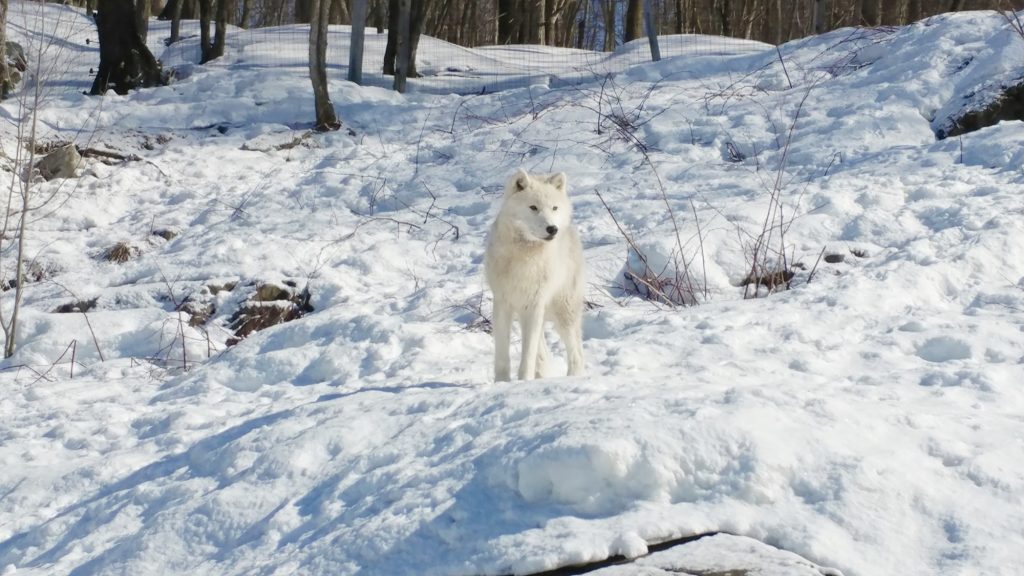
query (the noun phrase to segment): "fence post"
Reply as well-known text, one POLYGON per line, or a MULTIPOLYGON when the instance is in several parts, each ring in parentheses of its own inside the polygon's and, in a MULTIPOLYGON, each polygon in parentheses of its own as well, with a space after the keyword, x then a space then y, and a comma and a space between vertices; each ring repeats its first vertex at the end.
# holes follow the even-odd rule
POLYGON ((654 8, 651 0, 644 0, 644 17, 646 33, 648 37, 652 59, 655 62, 660 61, 661 57, 658 41, 658 33, 656 25, 654 8))
POLYGON ((357 84, 361 84, 362 78, 362 66, 364 46, 365 28, 367 13, 367 0, 352 0, 351 9, 351 15, 352 21, 350 43, 348 80, 357 84))

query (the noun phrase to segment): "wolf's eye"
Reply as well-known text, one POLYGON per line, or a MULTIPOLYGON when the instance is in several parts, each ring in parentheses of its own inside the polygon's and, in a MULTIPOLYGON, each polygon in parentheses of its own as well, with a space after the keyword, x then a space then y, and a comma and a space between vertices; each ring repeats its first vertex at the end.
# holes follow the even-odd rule
POLYGON ((533 211, 538 211, 538 207, 535 205, 531 205, 529 208, 533 211))
POLYGON ((552 209, 552 211, 556 211, 558 210, 558 206, 553 206, 552 209))

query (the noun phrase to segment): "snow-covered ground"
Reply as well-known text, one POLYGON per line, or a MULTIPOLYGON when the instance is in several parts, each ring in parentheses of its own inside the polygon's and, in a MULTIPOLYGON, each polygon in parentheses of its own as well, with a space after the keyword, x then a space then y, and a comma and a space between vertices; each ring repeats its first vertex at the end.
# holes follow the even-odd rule
MULTIPOLYGON (((1024 77, 1024 41, 993 13, 966 12, 887 31, 845 30, 762 50, 695 37, 702 49, 577 85, 550 82, 471 96, 441 95, 438 64, 406 94, 346 83, 342 66, 331 70, 331 96, 349 131, 312 135, 312 94, 302 66, 246 66, 246 55, 274 49, 288 35, 234 31, 222 63, 191 65, 194 44, 162 50, 168 24, 153 22, 149 45, 180 78, 171 86, 100 98, 85 97, 98 56, 85 15, 64 7, 12 1, 9 35, 29 48, 42 46, 50 90, 36 111, 42 139, 139 157, 122 163, 87 157, 77 179, 35 183, 36 199, 54 198, 33 217, 27 235, 33 282, 26 286, 18 351, 0 373, 0 571, 5 574, 522 574, 615 556, 641 557, 653 543, 708 532, 724 533, 626 565, 602 569, 601 574, 706 573, 777 560, 773 574, 802 574, 810 564, 780 551, 756 553, 751 537, 847 575, 1018 575, 1024 554, 1024 124, 1012 121, 942 142, 934 135, 949 115, 1000 83, 1024 77), (584 344, 589 376, 496 384, 492 381, 489 300, 481 275, 484 239, 505 179, 518 167, 567 173, 589 268, 584 344), (623 274, 630 248, 619 226, 653 263, 687 259, 698 306, 670 308, 628 295, 623 274), (232 315, 265 283, 308 291, 312 313, 226 346, 232 315), (745 299, 743 281, 775 196, 785 232, 766 239, 795 271, 791 290, 745 299), (214 311, 206 325, 190 327, 183 304, 214 311), (102 258, 119 241, 134 253, 124 264, 102 258), (94 299, 89 313, 54 313, 59 306, 94 299)), ((566 69, 517 71, 514 50, 464 50, 424 37, 419 53, 426 63, 473 57, 466 81, 512 86, 526 75, 564 76, 566 69)), ((19 108, 16 99, 0 105, 1 164, 10 170, 19 108)), ((569 61, 559 49, 531 47, 556 62, 569 61)), ((299 32, 287 52, 301 54, 305 35, 299 32)))

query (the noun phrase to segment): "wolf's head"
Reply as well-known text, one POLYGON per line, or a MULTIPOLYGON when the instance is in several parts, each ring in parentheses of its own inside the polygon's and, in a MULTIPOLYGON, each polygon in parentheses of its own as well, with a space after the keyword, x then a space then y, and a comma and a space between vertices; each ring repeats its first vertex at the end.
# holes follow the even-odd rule
POLYGON ((548 174, 529 174, 520 169, 506 184, 502 213, 526 239, 537 241, 551 241, 570 226, 571 208, 566 188, 566 177, 564 173, 548 174))

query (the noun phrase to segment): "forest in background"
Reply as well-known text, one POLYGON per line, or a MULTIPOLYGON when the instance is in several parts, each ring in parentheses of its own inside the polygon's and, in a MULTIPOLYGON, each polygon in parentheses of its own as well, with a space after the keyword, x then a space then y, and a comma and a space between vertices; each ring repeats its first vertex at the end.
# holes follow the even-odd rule
MULTIPOLYGON (((774 44, 846 26, 891 26, 907 24, 948 11, 999 9, 1024 10, 1024 0, 646 0, 442 0, 411 0, 412 26, 424 34, 467 47, 501 44, 535 44, 607 51, 644 35, 644 4, 650 4, 659 34, 709 34, 756 40, 774 44)), ((213 18, 225 13, 229 24, 245 28, 311 22, 311 0, 152 0, 151 12, 169 20, 177 2, 182 2, 181 18, 199 20, 204 12, 213 18)), ((380 31, 389 28, 389 19, 397 13, 400 0, 368 0, 367 25, 380 31)), ((329 20, 330 24, 351 24, 351 0, 330 0, 329 20)), ((92 0, 73 0, 73 4, 85 5, 92 0)))

